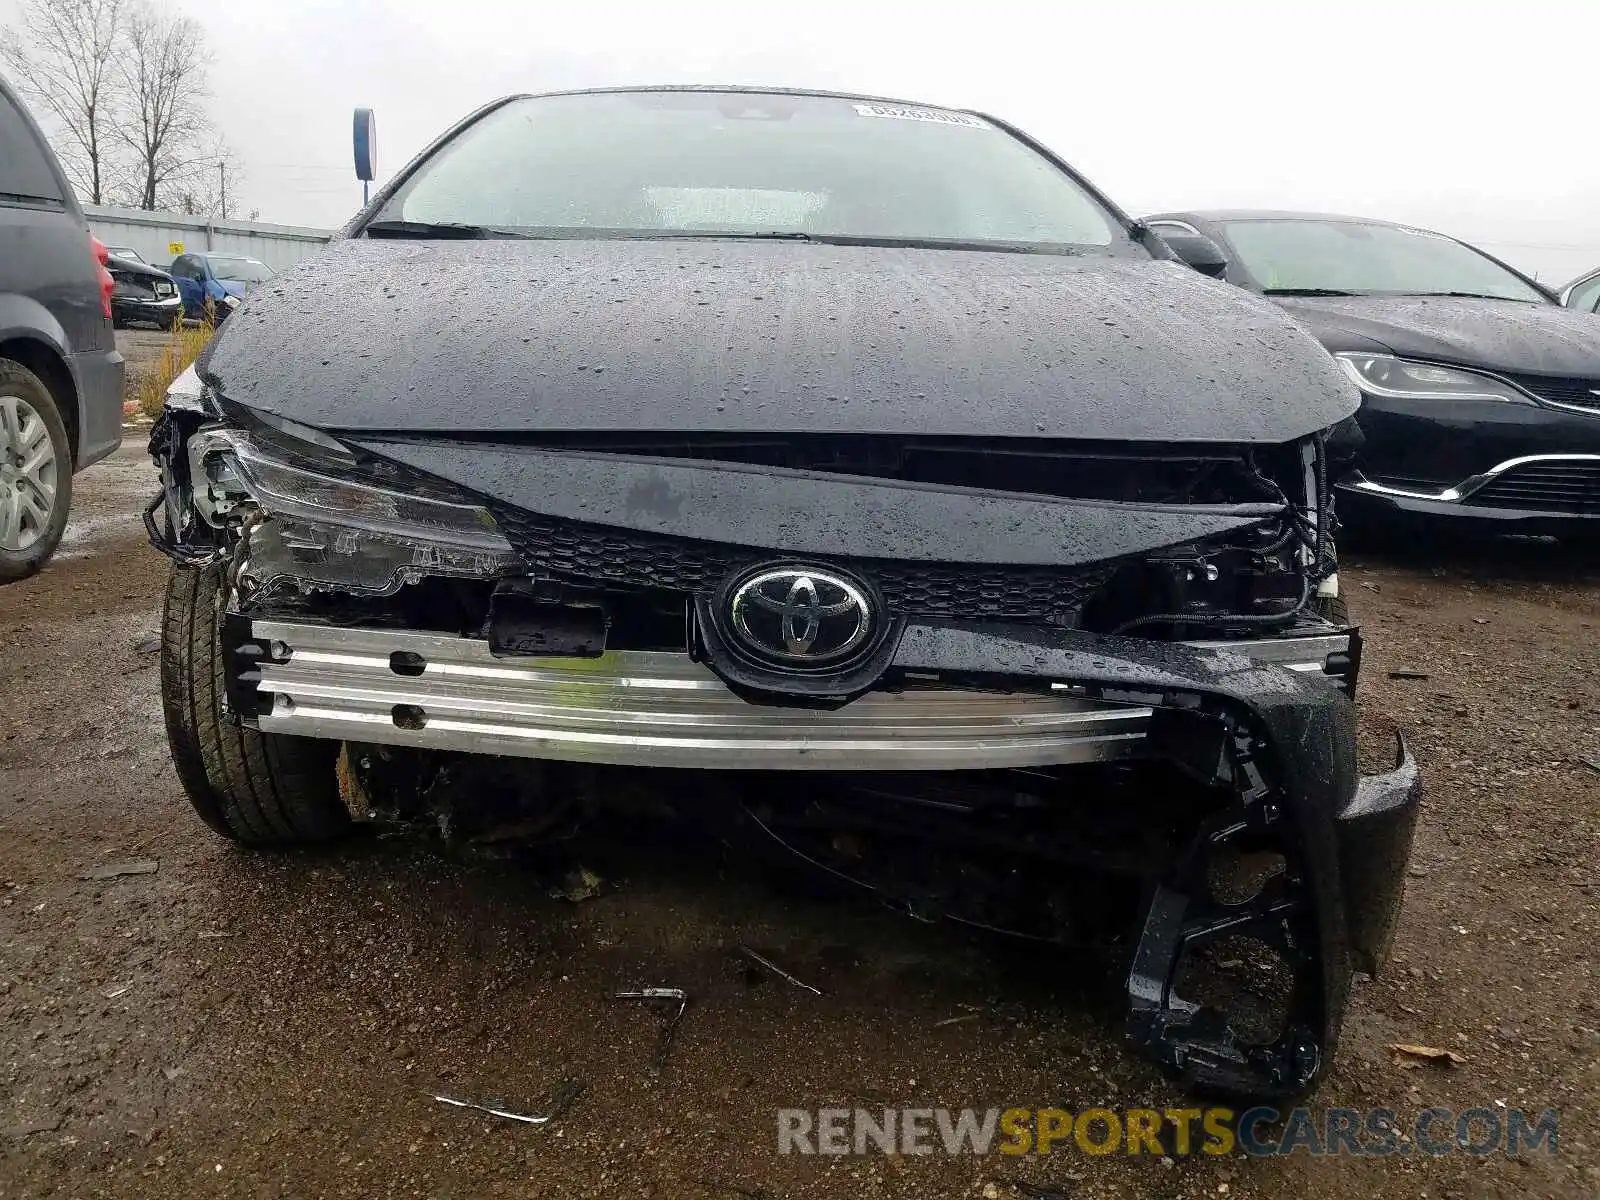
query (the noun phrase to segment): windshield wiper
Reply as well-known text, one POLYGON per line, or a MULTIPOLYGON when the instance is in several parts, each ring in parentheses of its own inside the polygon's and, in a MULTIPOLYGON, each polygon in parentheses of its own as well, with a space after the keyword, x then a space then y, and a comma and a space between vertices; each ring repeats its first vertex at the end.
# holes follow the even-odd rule
POLYGON ((1473 298, 1502 300, 1519 303, 1539 304, 1543 301, 1519 297, 1515 297, 1493 294, 1451 290, 1445 291, 1405 292, 1396 294, 1411 297, 1436 297, 1473 298))
POLYGON ((1363 295, 1364 293, 1345 290, 1321 288, 1264 288, 1262 294, 1269 296, 1309 297, 1346 297, 1363 295))
POLYGON ((520 238, 526 236, 513 231, 472 224, 449 222, 428 222, 393 219, 372 221, 361 231, 369 237, 403 239, 483 240, 501 238, 520 238))
POLYGON ((629 232, 621 236, 622 240, 671 240, 686 239, 709 240, 773 240, 807 242, 821 241, 827 239, 801 231, 727 231, 705 230, 662 230, 656 231, 629 232))
POLYGON ((1032 243, 905 236, 814 233, 799 231, 748 231, 674 230, 630 232, 618 235, 628 240, 777 240, 843 246, 984 251, 995 252, 1079 255, 1084 252, 1077 247, 1058 243, 1032 243))

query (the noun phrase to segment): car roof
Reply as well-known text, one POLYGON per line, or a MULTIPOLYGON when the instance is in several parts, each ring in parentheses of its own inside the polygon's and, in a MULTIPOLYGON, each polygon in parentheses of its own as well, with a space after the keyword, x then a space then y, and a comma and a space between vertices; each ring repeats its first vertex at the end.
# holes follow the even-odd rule
POLYGON ((1286 210, 1254 209, 1213 209, 1209 210, 1181 210, 1149 215, 1144 220, 1185 219, 1219 223, 1223 222, 1258 220, 1364 224, 1413 229, 1422 228, 1416 225, 1377 218, 1339 214, 1286 210))

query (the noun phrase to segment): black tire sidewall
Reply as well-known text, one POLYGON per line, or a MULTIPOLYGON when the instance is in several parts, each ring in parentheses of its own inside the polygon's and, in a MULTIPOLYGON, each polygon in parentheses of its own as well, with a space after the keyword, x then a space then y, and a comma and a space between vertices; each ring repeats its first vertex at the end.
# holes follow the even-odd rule
POLYGON ((51 440, 58 466, 55 503, 49 524, 43 536, 24 552, 0 548, 0 583, 16 581, 35 574, 55 551, 67 524, 70 511, 74 463, 67 433, 54 396, 40 378, 22 364, 10 359, 0 358, 0 394, 13 393, 20 395, 41 417, 51 440))

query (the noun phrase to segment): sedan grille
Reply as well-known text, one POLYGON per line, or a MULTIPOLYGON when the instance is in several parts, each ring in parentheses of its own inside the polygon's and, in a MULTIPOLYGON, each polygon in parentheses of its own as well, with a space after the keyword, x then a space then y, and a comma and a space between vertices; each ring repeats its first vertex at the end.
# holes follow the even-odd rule
MULTIPOLYGON (((710 594, 734 571, 783 557, 772 551, 598 526, 502 508, 493 511, 499 527, 531 570, 557 578, 599 585, 710 594)), ((1049 568, 920 563, 835 557, 828 561, 874 584, 895 613, 962 620, 1012 620, 1074 625, 1084 604, 1111 575, 1111 567, 1049 568)))
POLYGON ((1600 515, 1600 462, 1553 459, 1522 464, 1511 468, 1498 476, 1466 498, 1466 504, 1489 507, 1586 515, 1600 515))
POLYGON ((1555 378, 1531 375, 1507 375, 1508 379, 1540 398, 1550 403, 1600 413, 1600 379, 1555 378))

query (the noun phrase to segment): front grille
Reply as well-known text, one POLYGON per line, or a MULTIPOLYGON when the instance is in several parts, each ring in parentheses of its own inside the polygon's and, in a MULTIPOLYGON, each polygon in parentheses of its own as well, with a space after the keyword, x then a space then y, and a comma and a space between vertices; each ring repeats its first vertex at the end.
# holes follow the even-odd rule
POLYGON ((1585 515, 1600 515, 1600 462, 1548 460, 1519 465, 1498 476, 1465 499, 1469 505, 1585 515))
POLYGON ((1508 379, 1540 398, 1552 403, 1600 413, 1600 379, 1555 378, 1535 375, 1506 375, 1508 379))
MULTIPOLYGON (((710 595, 733 572, 782 557, 773 551, 616 529, 547 517, 514 509, 496 508, 493 513, 502 531, 531 570, 557 578, 593 584, 710 595)), ((1051 568, 933 564, 837 557, 828 561, 876 585, 893 613, 964 620, 1012 620, 1074 625, 1084 604, 1111 574, 1111 567, 1051 568)))

